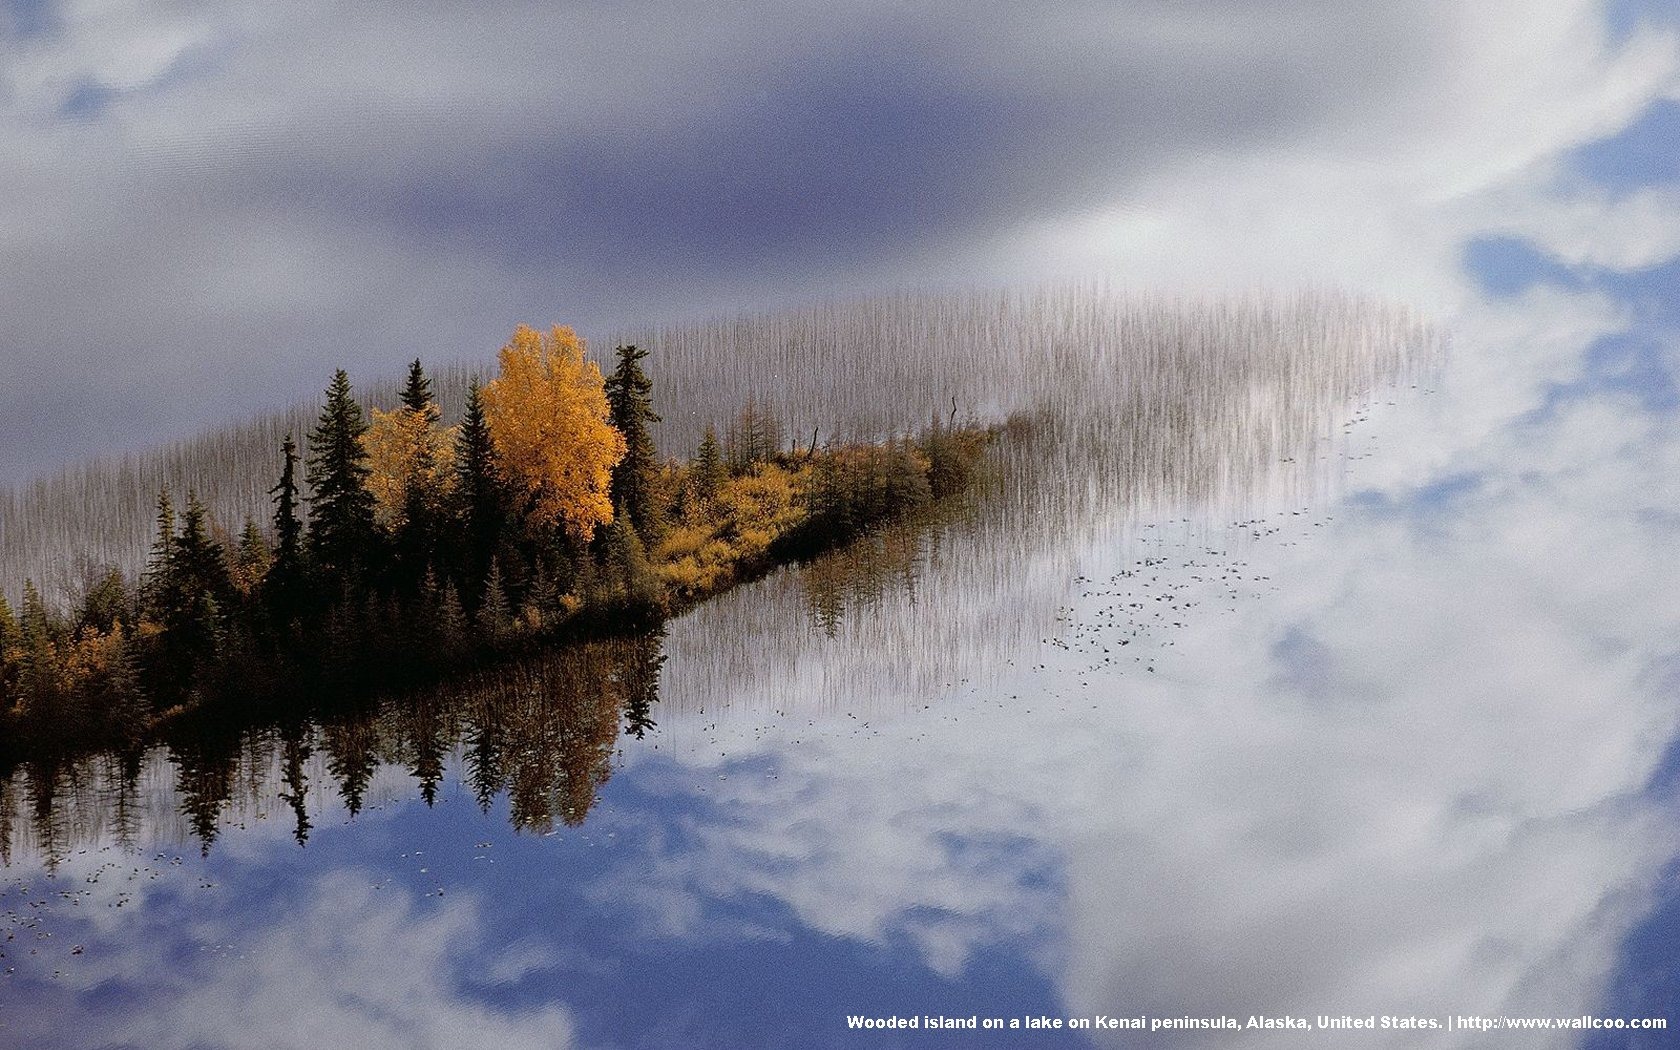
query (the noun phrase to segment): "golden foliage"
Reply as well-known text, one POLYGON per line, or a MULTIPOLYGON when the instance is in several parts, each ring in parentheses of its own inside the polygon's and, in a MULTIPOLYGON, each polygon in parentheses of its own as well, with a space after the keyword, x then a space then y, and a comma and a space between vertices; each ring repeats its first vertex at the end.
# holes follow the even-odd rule
POLYGON ((661 577, 668 587, 685 596, 697 596, 711 592, 730 582, 738 565, 764 557, 772 543, 802 519, 799 495, 806 470, 791 471, 775 464, 761 464, 747 474, 725 482, 712 502, 691 505, 690 519, 668 531, 653 553, 661 577))
POLYGON ((539 527, 562 527, 580 542, 589 540, 597 527, 613 520, 609 489, 612 469, 626 453, 624 437, 610 425, 601 371, 585 359, 583 342, 570 327, 555 326, 548 335, 521 325, 499 355, 500 375, 483 389, 484 411, 502 470, 509 483, 528 500, 530 522, 539 527))
MULTIPOLYGON (((59 687, 65 691, 80 690, 109 676, 121 656, 123 641, 120 621, 107 632, 95 627, 88 627, 79 632, 59 659, 55 660, 60 677, 59 687)), ((59 656, 54 645, 54 657, 59 656)))
POLYGON ((371 424, 361 439, 368 456, 369 475, 366 483, 376 502, 376 516, 380 523, 394 528, 405 522, 405 505, 409 484, 419 482, 434 499, 445 496, 454 484, 454 428, 438 428, 439 413, 435 405, 428 405, 424 411, 416 411, 403 407, 387 412, 375 409, 371 413, 371 424))

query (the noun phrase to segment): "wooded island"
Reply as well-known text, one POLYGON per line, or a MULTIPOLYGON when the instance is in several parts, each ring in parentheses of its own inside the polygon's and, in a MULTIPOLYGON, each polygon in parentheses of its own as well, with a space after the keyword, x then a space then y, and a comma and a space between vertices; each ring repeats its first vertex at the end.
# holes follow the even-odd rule
POLYGON ((680 609, 778 565, 828 549, 967 485, 990 433, 936 418, 921 434, 876 442, 788 444, 772 409, 751 397, 721 436, 711 427, 687 461, 660 459, 649 425, 658 422, 642 349, 619 345, 611 374, 603 375, 570 327, 541 332, 521 325, 500 352, 496 377, 470 386, 462 421, 446 428, 421 361, 412 362, 396 408, 364 412, 343 369, 336 372, 303 452, 289 436, 279 451, 271 521, 246 520, 236 537, 214 522, 195 494, 158 493, 155 537, 144 571, 134 580, 115 567, 90 574, 71 608, 50 609, 33 582, 25 581, 15 611, 0 589, 0 762, 35 753, 142 746, 174 718, 208 709, 293 713, 327 701, 409 689, 535 646, 650 629, 680 609))

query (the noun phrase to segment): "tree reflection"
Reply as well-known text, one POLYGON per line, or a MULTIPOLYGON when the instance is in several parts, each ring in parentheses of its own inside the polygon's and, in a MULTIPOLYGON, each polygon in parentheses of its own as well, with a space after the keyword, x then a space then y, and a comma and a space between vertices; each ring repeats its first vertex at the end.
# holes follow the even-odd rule
POLYGON ((283 788, 278 797, 287 803, 294 815, 293 837, 300 847, 306 845, 312 828, 307 812, 306 795, 309 780, 304 767, 313 754, 308 735, 308 727, 302 722, 289 722, 279 729, 282 745, 282 759, 281 780, 283 788))
POLYGON ((663 630, 643 635, 583 642, 476 672, 426 691, 274 725, 249 725, 218 719, 177 726, 162 749, 90 757, 74 762, 33 761, 0 773, 0 864, 35 854, 53 869, 72 847, 113 844, 129 848, 158 841, 192 839, 207 854, 226 823, 265 818, 277 799, 290 811, 294 841, 307 846, 328 792, 354 817, 388 784, 381 772, 400 771, 430 807, 453 768, 486 813, 505 795, 513 827, 538 833, 583 823, 612 772, 619 732, 640 738, 654 728, 663 660, 663 630))
POLYGON ((191 830, 206 855, 218 834, 223 810, 234 794, 241 739, 238 735, 211 731, 179 740, 169 745, 170 758, 177 772, 176 783, 180 811, 187 819, 191 830))
POLYGON ((511 823, 518 829, 542 833, 553 830, 557 821, 571 827, 582 823, 595 802, 597 789, 608 780, 621 715, 637 735, 653 724, 649 711, 657 693, 658 637, 615 639, 567 647, 511 670, 468 683, 459 704, 468 722, 468 776, 481 805, 505 790, 509 798, 511 823))

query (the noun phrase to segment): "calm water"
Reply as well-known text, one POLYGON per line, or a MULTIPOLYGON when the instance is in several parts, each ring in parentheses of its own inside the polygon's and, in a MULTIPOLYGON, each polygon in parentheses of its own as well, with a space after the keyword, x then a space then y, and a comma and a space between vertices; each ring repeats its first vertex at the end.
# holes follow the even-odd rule
MULTIPOLYGON (((1500 603, 1550 601, 1541 588, 1512 597, 1496 552, 1417 541, 1417 513, 1464 494, 1443 491, 1402 512, 1363 487, 1384 440, 1428 417, 1432 391, 1396 371, 1374 397, 1306 408, 1285 397, 1246 421, 1180 419, 1178 440, 1120 472, 1088 469, 1092 449, 1116 438, 1076 411, 1004 439, 995 476, 963 507, 729 594, 649 637, 574 650, 444 691, 310 725, 199 732, 142 757, 19 771, 6 788, 0 880, 0 1046, 270 1047, 1301 1046, 1289 1032, 848 1031, 847 1014, 997 1018, 1381 1015, 1662 1015, 1673 1011, 1671 869, 1677 853, 1663 754, 1671 723, 1643 690, 1612 688, 1629 667, 1612 638, 1576 640, 1607 687, 1556 705, 1532 699, 1576 665, 1500 603), (1254 451, 1256 433, 1318 436, 1254 451)), ((1580 1038, 1388 1032, 1315 1035, 1308 1046, 1571 1046, 1580 1038)), ((1593 1045, 1669 1045, 1603 1037, 1593 1045)))

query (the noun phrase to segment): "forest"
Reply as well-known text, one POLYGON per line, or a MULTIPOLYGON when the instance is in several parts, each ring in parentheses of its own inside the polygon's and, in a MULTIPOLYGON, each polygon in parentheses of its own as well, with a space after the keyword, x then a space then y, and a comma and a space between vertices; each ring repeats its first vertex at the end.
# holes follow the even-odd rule
POLYGON ((39 754, 144 746, 172 722, 205 712, 290 718, 325 704, 425 688, 493 663, 569 642, 645 634, 682 609, 779 565, 829 549, 967 486, 993 432, 936 416, 916 435, 848 442, 790 441, 774 409, 750 395, 721 433, 709 425, 687 459, 661 458, 649 427, 659 421, 645 350, 622 343, 605 375, 572 329, 519 327, 500 352, 494 377, 470 383, 460 423, 446 427, 422 362, 412 362, 395 408, 364 409, 343 369, 335 374, 302 445, 290 434, 275 451, 268 519, 246 518, 235 533, 192 492, 158 491, 152 545, 141 573, 106 565, 86 572, 72 601, 54 604, 28 579, 14 609, 0 580, 0 764, 39 754))

